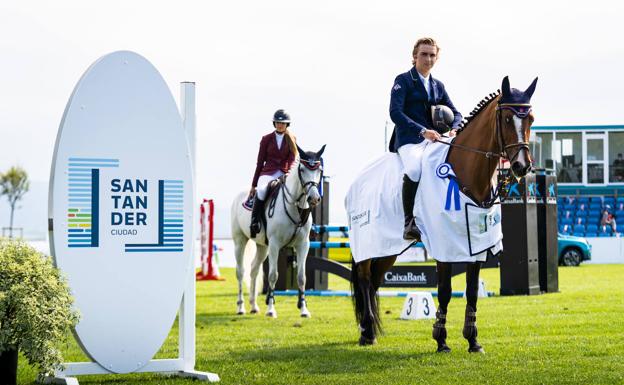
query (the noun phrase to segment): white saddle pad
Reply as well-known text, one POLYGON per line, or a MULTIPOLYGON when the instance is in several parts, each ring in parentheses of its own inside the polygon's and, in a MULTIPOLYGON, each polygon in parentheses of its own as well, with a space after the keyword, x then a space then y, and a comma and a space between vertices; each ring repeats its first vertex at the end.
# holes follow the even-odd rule
MULTIPOLYGON (((435 143, 427 145, 423 158, 422 175, 415 203, 416 222, 422 233, 422 240, 430 256, 440 262, 465 262, 486 261, 488 249, 495 254, 502 249, 502 235, 500 205, 495 205, 488 209, 479 208, 469 197, 459 191, 452 168, 445 161, 450 146, 435 143)), ((410 246, 411 241, 402 240, 403 226, 403 214, 401 193, 403 169, 399 156, 394 153, 386 153, 366 167, 356 178, 345 197, 345 206, 349 220, 349 238, 354 261, 359 262, 368 259, 400 254, 410 246)))

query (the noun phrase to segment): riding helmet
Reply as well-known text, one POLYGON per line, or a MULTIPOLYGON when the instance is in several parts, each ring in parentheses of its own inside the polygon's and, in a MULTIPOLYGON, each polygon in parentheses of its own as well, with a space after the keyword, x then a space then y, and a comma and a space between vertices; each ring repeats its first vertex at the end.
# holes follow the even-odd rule
POLYGON ((273 118, 273 122, 276 123, 280 122, 281 123, 285 123, 290 124, 290 115, 283 110, 284 109, 279 109, 274 113, 273 118))
POLYGON ((454 120, 454 115, 451 109, 444 105, 435 105, 431 107, 432 113, 432 122, 435 129, 440 132, 447 132, 454 120))

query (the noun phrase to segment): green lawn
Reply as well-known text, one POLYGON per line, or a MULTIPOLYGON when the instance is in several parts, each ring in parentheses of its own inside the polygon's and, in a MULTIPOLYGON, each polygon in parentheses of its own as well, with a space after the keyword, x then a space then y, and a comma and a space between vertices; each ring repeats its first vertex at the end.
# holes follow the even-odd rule
MULTIPOLYGON (((466 352, 467 345, 461 334, 465 301, 454 297, 449 307, 449 345, 453 350, 450 355, 435 354, 435 343, 431 338, 431 320, 415 321, 399 321, 403 298, 381 298, 385 334, 373 347, 358 347, 358 334, 349 298, 308 297, 312 319, 300 319, 294 297, 277 297, 278 319, 268 319, 263 315, 235 316, 236 281, 233 269, 222 269, 227 282, 198 282, 197 309, 197 370, 217 372, 223 384, 442 384, 624 384, 624 265, 582 265, 580 268, 560 268, 560 293, 548 295, 486 298, 479 301, 479 339, 486 351, 486 355, 471 355, 466 352)), ((119 376, 84 376, 79 378, 81 384, 113 383, 118 384, 190 384, 192 380, 144 374, 119 376)), ((157 357, 171 359, 177 352, 177 327, 175 327, 157 357)), ((489 290, 498 293, 499 273, 497 269, 486 269, 482 274, 489 290)), ((33 383, 35 372, 21 360, 19 376, 21 383, 33 383)), ((86 359, 73 342, 66 350, 67 361, 81 361, 86 359)), ((348 289, 348 283, 336 277, 329 286, 334 289, 348 289)), ((463 290, 465 275, 454 277, 454 290, 463 290)))

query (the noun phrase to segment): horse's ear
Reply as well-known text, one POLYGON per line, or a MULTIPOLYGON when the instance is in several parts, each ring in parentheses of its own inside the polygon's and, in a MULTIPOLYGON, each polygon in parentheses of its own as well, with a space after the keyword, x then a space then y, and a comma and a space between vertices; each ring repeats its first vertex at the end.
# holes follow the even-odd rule
POLYGON ((502 82, 502 95, 504 96, 508 96, 511 94, 510 85, 509 81, 508 76, 505 76, 502 82))
POLYGON ((299 157, 303 159, 307 159, 306 156, 306 154, 304 150, 300 148, 298 144, 296 144, 297 149, 299 154, 299 157))
POLYGON ((538 77, 536 77, 529 87, 528 87, 524 93, 526 98, 529 99, 531 98, 535 90, 538 77))
POLYGON ((326 145, 323 145, 321 149, 316 153, 316 154, 319 159, 322 155, 325 149, 326 145))

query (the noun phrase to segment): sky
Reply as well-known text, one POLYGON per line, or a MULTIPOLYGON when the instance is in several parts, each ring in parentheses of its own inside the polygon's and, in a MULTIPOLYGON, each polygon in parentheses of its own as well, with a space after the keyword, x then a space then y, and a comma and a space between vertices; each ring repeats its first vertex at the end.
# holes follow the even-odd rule
MULTIPOLYGON (((330 221, 337 224, 346 222, 342 199, 355 175, 371 160, 384 153, 385 126, 390 136, 392 125, 388 111, 390 90, 395 76, 410 69, 413 43, 422 36, 434 37, 442 49, 432 75, 443 82, 454 104, 466 116, 483 96, 500 88, 502 78, 509 74, 512 86, 524 90, 536 76, 540 78, 532 101, 537 125, 624 124, 623 106, 624 64, 623 23, 624 3, 613 1, 534 1, 512 2, 490 1, 312 1, 114 1, 27 1, 0 1, 0 111, 0 172, 16 164, 26 169, 33 184, 16 215, 16 223, 32 234, 45 234, 47 186, 57 130, 68 98, 83 72, 102 55, 119 50, 132 50, 144 56, 157 67, 178 101, 181 81, 196 81, 197 123, 197 196, 214 199, 217 212, 217 236, 229 236, 229 207, 234 196, 251 185, 260 137, 272 130, 271 119, 275 109, 284 108, 292 115, 292 129, 302 149, 316 151, 325 143, 325 174, 331 177, 330 221)), ((0 202, 0 226, 8 226, 8 206, 5 199, 0 202)))

